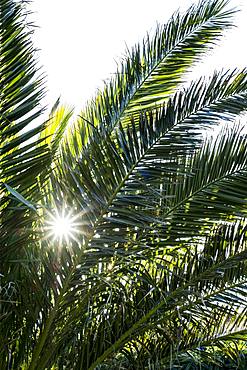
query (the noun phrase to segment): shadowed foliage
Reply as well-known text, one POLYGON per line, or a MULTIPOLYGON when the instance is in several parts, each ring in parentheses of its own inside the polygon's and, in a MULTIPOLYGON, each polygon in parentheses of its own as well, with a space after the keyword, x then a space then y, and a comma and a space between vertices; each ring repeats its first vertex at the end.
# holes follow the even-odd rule
POLYGON ((186 74, 216 42, 225 30, 233 26, 234 12, 226 0, 204 0, 190 7, 185 14, 175 13, 166 24, 158 27, 155 33, 128 51, 115 76, 73 121, 72 110, 56 102, 46 122, 39 124, 42 111, 43 77, 39 77, 30 35, 32 27, 27 24, 28 6, 26 2, 8 0, 0 2, 1 94, 1 140, 0 163, 1 188, 0 269, 0 357, 1 369, 43 370, 82 369, 196 369, 241 368, 246 362, 247 317, 246 312, 247 278, 246 274, 247 146, 244 114, 247 108, 247 70, 217 71, 208 78, 202 77, 185 85, 186 74), (53 230, 56 219, 72 219, 68 234, 58 235, 53 230))

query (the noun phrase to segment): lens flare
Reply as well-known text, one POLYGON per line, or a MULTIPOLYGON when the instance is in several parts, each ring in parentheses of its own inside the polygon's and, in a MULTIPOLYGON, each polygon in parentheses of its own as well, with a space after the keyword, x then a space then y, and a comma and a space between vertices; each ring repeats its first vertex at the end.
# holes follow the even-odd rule
POLYGON ((72 220, 68 217, 64 217, 58 216, 57 219, 54 220, 54 222, 52 226, 52 231, 56 238, 57 237, 65 237, 65 238, 71 233, 73 228, 73 224, 72 220))
POLYGON ((72 217, 71 212, 66 212, 64 208, 60 214, 56 209, 55 214, 50 214, 49 212, 49 220, 46 221, 46 228, 48 232, 48 237, 53 237, 53 240, 58 240, 61 242, 65 239, 67 243, 71 239, 76 240, 77 242, 76 234, 81 233, 78 227, 81 224, 75 221, 77 221, 79 216, 76 216, 72 217))

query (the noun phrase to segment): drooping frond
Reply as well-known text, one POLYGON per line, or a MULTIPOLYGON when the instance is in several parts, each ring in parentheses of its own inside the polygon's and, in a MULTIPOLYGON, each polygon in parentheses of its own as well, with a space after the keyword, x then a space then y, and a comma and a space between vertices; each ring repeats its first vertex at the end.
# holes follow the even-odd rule
MULTIPOLYGON (((126 264, 122 277, 122 299, 124 311, 120 310, 116 322, 124 318, 126 325, 125 331, 120 334, 112 322, 111 331, 107 332, 107 322, 104 331, 104 335, 112 335, 112 343, 101 356, 97 358, 90 368, 92 369, 111 356, 119 356, 119 352, 134 367, 157 363, 164 366, 178 361, 187 351, 196 353, 200 347, 202 353, 214 348, 228 347, 230 353, 229 341, 246 340, 246 304, 247 288, 246 265, 246 222, 221 228, 210 236, 205 244, 201 244, 199 250, 184 248, 183 244, 177 249, 149 260, 140 267, 133 260, 126 264), (126 294, 132 296, 133 306, 129 306, 126 294), (130 312, 135 306, 135 314, 130 312), (133 282, 134 288, 129 290, 133 282)), ((212 354, 208 353, 208 360, 214 361, 212 354)), ((111 300, 109 311, 114 304, 111 300)), ((122 271, 116 265, 116 271, 122 271)))

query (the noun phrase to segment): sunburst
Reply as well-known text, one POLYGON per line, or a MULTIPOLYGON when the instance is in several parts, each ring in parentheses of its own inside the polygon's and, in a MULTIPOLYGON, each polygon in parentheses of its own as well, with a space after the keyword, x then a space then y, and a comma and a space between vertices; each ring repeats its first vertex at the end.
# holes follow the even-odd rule
POLYGON ((49 212, 48 216, 48 220, 46 222, 46 229, 48 232, 47 238, 52 237, 54 241, 58 239, 61 244, 64 240, 68 243, 72 239, 78 242, 77 235, 82 233, 80 225, 82 224, 78 220, 80 215, 72 216, 72 212, 66 211, 64 207, 61 211, 55 210, 54 214, 49 212))

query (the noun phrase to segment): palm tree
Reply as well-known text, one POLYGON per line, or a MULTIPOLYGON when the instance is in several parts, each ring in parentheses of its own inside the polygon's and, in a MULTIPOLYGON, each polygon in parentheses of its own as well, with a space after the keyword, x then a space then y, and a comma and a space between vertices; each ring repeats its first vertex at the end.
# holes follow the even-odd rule
POLYGON ((158 27, 155 34, 130 50, 110 83, 89 103, 74 123, 68 125, 72 112, 56 104, 47 122, 29 129, 43 110, 38 108, 43 93, 42 78, 37 77, 28 27, 23 25, 24 2, 5 0, 0 2, 1 26, 1 150, 0 154, 2 189, 1 206, 1 300, 0 361, 2 369, 172 369, 215 364, 220 367, 226 355, 233 365, 239 360, 247 336, 246 315, 246 261, 247 145, 242 116, 247 108, 247 70, 214 72, 213 76, 192 81, 188 88, 183 85, 185 74, 232 24, 233 10, 229 9, 227 0, 204 0, 193 6, 184 14, 175 13, 166 25, 158 27), (213 139, 212 129, 220 128, 213 139))

